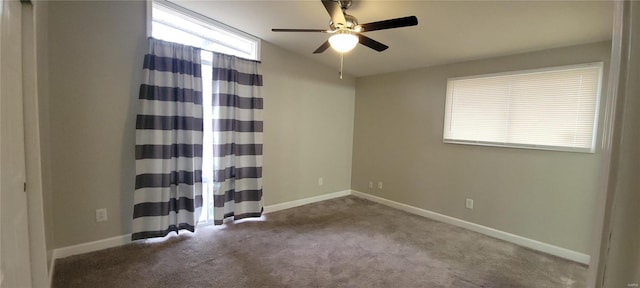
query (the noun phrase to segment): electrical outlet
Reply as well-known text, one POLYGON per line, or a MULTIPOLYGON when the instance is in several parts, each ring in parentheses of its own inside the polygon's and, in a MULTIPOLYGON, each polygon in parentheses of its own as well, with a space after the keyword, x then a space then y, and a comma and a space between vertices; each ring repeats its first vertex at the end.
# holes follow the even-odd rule
POLYGON ((108 217, 107 216, 107 209, 105 208, 100 208, 102 209, 97 209, 95 212, 96 222, 103 222, 107 221, 108 217))
POLYGON ((322 186, 323 184, 323 178, 321 177, 319 178, 318 179, 318 186, 322 186))
POLYGON ((473 199, 467 198, 466 199, 465 205, 467 209, 473 209, 473 205, 474 205, 473 199))
POLYGON ((374 185, 373 181, 369 181, 369 185, 368 185, 370 189, 373 189, 374 185))
POLYGON ((378 189, 383 189, 383 182, 379 181, 381 182, 378 182, 378 186, 377 184, 378 189))

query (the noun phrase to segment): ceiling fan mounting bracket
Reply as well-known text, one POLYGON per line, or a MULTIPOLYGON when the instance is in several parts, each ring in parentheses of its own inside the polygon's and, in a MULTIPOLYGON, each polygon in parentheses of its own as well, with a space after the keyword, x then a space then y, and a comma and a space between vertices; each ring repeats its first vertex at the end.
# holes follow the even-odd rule
POLYGON ((339 3, 343 11, 351 7, 352 3, 352 0, 339 0, 335 2, 337 2, 339 3))

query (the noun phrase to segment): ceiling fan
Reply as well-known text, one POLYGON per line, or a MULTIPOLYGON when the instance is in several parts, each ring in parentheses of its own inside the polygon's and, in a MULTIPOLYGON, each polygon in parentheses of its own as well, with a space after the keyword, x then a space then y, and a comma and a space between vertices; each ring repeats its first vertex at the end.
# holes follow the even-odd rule
POLYGON ((376 51, 381 52, 389 48, 388 46, 361 34, 372 31, 412 26, 419 24, 416 16, 410 16, 385 20, 363 24, 359 24, 357 18, 345 12, 352 4, 352 0, 323 0, 321 1, 331 18, 329 30, 317 29, 272 29, 273 32, 317 32, 333 34, 332 36, 313 52, 314 54, 323 52, 330 47, 341 53, 347 52, 353 49, 359 43, 376 51))

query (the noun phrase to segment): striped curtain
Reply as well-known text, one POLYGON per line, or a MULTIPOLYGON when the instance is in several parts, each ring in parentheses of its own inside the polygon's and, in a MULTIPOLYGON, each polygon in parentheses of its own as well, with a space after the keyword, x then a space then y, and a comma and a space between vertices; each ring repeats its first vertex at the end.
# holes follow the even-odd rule
POLYGON ((202 160, 203 122, 201 63, 201 49, 150 38, 148 51, 144 59, 144 78, 139 90, 138 111, 136 122, 136 186, 134 194, 134 211, 132 229, 132 240, 165 236, 172 231, 184 229, 194 232, 202 204, 202 160))
POLYGON ((262 213, 262 144, 263 120, 262 116, 263 100, 261 93, 262 89, 262 78, 259 62, 222 54, 214 53, 213 58, 213 135, 214 191, 214 225, 221 225, 226 218, 240 219, 250 217, 260 217, 262 213))

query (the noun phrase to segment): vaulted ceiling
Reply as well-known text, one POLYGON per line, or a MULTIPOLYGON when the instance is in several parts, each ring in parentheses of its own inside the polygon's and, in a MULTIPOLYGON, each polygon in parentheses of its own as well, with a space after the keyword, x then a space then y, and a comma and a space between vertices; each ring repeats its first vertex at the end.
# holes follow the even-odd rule
MULTIPOLYGON (((360 45, 345 55, 345 72, 355 76, 363 76, 437 65, 520 53, 608 40, 612 38, 613 1, 414 1, 394 1, 354 0, 352 7, 346 12, 357 17, 360 23, 364 23, 412 15, 418 16, 418 26, 368 32, 364 35, 391 46, 386 51, 378 52, 360 45)), ((256 36, 275 45, 338 69, 339 65, 339 54, 330 49, 320 55, 311 53, 329 37, 324 33, 281 33, 271 32, 271 28, 301 28, 328 29, 329 17, 320 0, 306 1, 237 1, 196 1, 170 0, 175 3, 208 17, 256 36)))

